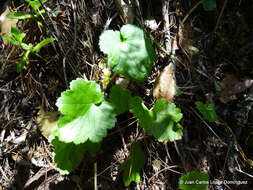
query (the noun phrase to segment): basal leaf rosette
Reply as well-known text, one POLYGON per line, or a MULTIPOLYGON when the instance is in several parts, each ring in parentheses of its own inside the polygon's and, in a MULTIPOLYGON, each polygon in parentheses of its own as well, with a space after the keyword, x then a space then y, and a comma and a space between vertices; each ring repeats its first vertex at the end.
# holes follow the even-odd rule
POLYGON ((180 109, 176 107, 177 106, 173 103, 169 103, 167 100, 163 99, 159 99, 155 104, 152 110, 148 110, 144 104, 143 103, 140 97, 135 97, 130 100, 130 112, 132 112, 137 119, 138 117, 140 125, 144 128, 147 134, 150 135, 154 136, 158 141, 162 142, 167 140, 168 141, 172 141, 181 139, 183 134, 182 131, 182 127, 178 122, 181 120, 182 116, 180 109))
POLYGON ((115 118, 116 114, 112 105, 108 102, 104 100, 104 95, 100 87, 96 82, 92 81, 86 81, 80 78, 71 82, 70 89, 62 93, 56 104, 63 115, 60 118, 58 122, 57 133, 59 140, 66 143, 70 143, 79 144, 84 143, 89 140, 94 143, 100 142, 107 134, 107 129, 114 128, 116 119, 115 118))
POLYGON ((112 68, 115 73, 119 73, 125 75, 125 76, 137 81, 143 81, 147 76, 151 68, 151 63, 155 61, 157 57, 151 43, 149 39, 145 38, 143 30, 142 30, 136 26, 129 24, 122 26, 120 31, 107 30, 101 34, 99 44, 101 50, 106 54, 108 54, 108 58, 109 64, 112 68))

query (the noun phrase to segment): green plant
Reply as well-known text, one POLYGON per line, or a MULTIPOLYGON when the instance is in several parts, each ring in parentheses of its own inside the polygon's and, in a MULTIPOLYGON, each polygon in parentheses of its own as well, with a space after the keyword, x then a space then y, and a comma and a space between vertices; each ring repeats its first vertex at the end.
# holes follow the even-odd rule
POLYGON ((202 4, 205 11, 211 11, 215 9, 216 7, 216 0, 202 0, 202 4))
MULTIPOLYGON (((182 117, 180 109, 176 108, 175 104, 170 103, 163 99, 157 101, 152 110, 148 110, 140 97, 132 97, 130 91, 118 85, 114 85, 110 90, 109 98, 105 97, 104 93, 97 82, 93 81, 86 81, 79 78, 70 82, 70 89, 62 93, 56 104, 62 114, 57 124, 50 137, 50 141, 54 148, 54 160, 59 171, 63 174, 68 174, 79 165, 85 153, 93 154, 98 151, 103 138, 107 137, 107 130, 111 129, 115 126, 116 116, 130 110, 139 121, 140 125, 144 128, 148 135, 152 135, 159 141, 173 141, 182 138, 182 128, 179 122, 182 117)), ((124 25, 121 30, 124 39, 117 39, 115 43, 120 50, 114 49, 113 40, 110 44, 108 40, 112 39, 109 33, 115 37, 121 36, 120 32, 106 31, 100 36, 100 47, 104 50, 108 52, 109 60, 109 64, 113 69, 113 71, 121 73, 128 77, 139 81, 144 80, 148 73, 152 59, 151 60, 149 50, 156 57, 150 42, 148 49, 144 43, 144 34, 142 30, 132 25, 124 25), (137 46, 143 49, 134 49, 138 52, 131 52, 132 46, 137 46), (129 53, 133 55, 123 55, 129 53), (136 37, 133 33, 136 32, 136 37)), ((127 186, 133 181, 140 182, 140 169, 144 166, 146 158, 144 152, 138 143, 134 142, 131 146, 129 158, 123 164, 121 168, 125 185, 127 186)))
POLYGON ((171 141, 178 140, 182 138, 182 127, 178 122, 182 119, 182 115, 179 108, 178 109, 174 103, 169 103, 167 100, 163 99, 158 100, 154 105, 153 109, 152 110, 148 110, 140 97, 135 97, 130 100, 130 112, 132 112, 137 119, 138 117, 140 125, 144 128, 146 133, 155 137, 158 141, 162 142, 168 140, 166 141, 171 141))
POLYGON ((153 51, 152 45, 149 39, 145 37, 143 30, 131 24, 127 24, 122 27, 120 31, 108 30, 102 33, 100 37, 99 44, 101 51, 108 55, 108 60, 109 64, 112 68, 113 72, 122 74, 126 77, 130 78, 137 81, 143 81, 147 76, 151 68, 151 63, 157 60, 157 57, 154 50, 153 51))
POLYGON ((25 39, 26 33, 20 33, 17 27, 13 27, 12 26, 11 31, 12 36, 3 35, 2 38, 10 42, 14 45, 20 46, 25 52, 21 59, 19 61, 17 65, 17 72, 21 72, 25 64, 29 57, 30 53, 38 53, 39 50, 43 47, 55 40, 54 38, 47 38, 43 40, 36 45, 35 46, 30 43, 28 44, 27 44, 23 42, 24 37, 25 39))
POLYGON ((141 147, 138 143, 135 142, 131 144, 130 152, 130 156, 121 166, 121 171, 123 171, 123 178, 125 185, 125 186, 129 186, 132 181, 134 181, 137 183, 141 182, 140 181, 140 171, 143 166, 144 166, 146 159, 145 153, 143 151, 141 147))
POLYGON ((204 118, 210 122, 214 122, 217 121, 217 116, 216 112, 214 108, 214 104, 212 104, 206 105, 199 101, 196 101, 195 104, 200 113, 204 116, 204 118))
MULTIPOLYGON (((45 13, 45 11, 44 9, 40 9, 41 5, 47 2, 49 0, 25 0, 29 5, 32 9, 33 10, 33 14, 30 14, 18 12, 11 12, 7 14, 7 17, 11 19, 38 19, 42 16, 41 15, 45 13)), ((38 20, 37 22, 39 26, 42 26, 42 23, 38 20)))
POLYGON ((209 183, 209 176, 205 173, 200 173, 193 171, 186 173, 186 175, 180 177, 179 182, 179 188, 182 190, 206 190, 207 187, 209 183))

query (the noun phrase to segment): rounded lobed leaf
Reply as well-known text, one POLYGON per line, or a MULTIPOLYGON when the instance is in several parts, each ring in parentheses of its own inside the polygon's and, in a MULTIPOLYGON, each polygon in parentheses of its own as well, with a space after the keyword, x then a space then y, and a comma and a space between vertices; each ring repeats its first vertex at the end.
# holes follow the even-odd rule
POLYGON ((168 141, 172 141, 181 139, 183 134, 182 131, 182 127, 178 122, 181 120, 182 116, 180 109, 176 107, 174 103, 169 103, 167 100, 163 99, 158 100, 155 104, 152 111, 149 111, 143 103, 140 97, 135 97, 130 100, 130 112, 132 112, 136 118, 138 118, 141 126, 144 128, 148 135, 153 135, 158 141, 162 142, 166 140, 168 141))
POLYGON ((88 139, 92 142, 97 143, 101 141, 107 134, 107 129, 112 129, 115 125, 116 120, 115 117, 116 115, 113 107, 109 102, 104 101, 98 106, 93 104, 88 108, 86 112, 80 114, 76 117, 71 117, 67 115, 64 115, 60 118, 58 123, 59 127, 59 139, 64 142, 72 142, 76 144, 85 143, 88 139))
POLYGON ((100 43, 99 41, 100 48, 104 53, 108 54, 109 65, 111 66, 114 72, 122 74, 128 77, 137 81, 143 81, 147 76, 151 68, 151 63, 157 59, 155 52, 152 47, 151 42, 145 38, 143 30, 142 30, 136 26, 128 24, 122 27, 120 31, 115 31, 109 30, 104 32, 100 37, 100 43))
POLYGON ((74 117, 78 117, 78 116, 83 114, 90 108, 92 104, 97 104, 103 101, 104 99, 104 95, 99 85, 94 81, 86 81, 80 78, 78 78, 70 83, 70 90, 64 91, 66 92, 61 93, 61 97, 59 98, 58 99, 56 104, 62 114, 67 115, 74 117))
POLYGON ((96 82, 92 81, 86 81, 79 78, 79 79, 72 81, 70 85, 70 89, 62 93, 56 104, 63 115, 60 118, 58 122, 58 133, 59 140, 68 143, 72 142, 75 144, 80 144, 85 142, 89 140, 96 143, 101 141, 105 137, 107 133, 107 129, 114 128, 116 119, 115 118, 116 114, 114 108, 112 104, 104 100, 104 95, 100 87, 96 82))

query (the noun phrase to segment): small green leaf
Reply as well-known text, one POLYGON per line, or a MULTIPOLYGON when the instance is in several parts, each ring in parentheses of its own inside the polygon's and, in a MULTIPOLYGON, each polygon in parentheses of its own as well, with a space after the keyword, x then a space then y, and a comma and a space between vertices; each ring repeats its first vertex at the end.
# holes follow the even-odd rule
POLYGON ((38 52, 41 48, 54 41, 56 39, 52 38, 48 38, 43 40, 35 46, 32 50, 34 52, 38 52))
POLYGON ((25 52, 25 53, 19 61, 17 65, 17 72, 21 72, 26 63, 27 60, 30 53, 29 49, 28 51, 25 52))
POLYGON ((111 89, 110 98, 109 100, 114 106, 117 114, 121 114, 128 110, 129 108, 128 102, 131 97, 131 94, 129 90, 128 89, 124 89, 119 85, 114 85, 111 89))
POLYGON ((3 39, 8 41, 12 43, 14 45, 19 45, 19 42, 14 39, 14 38, 9 36, 3 35, 2 37, 3 39))
POLYGON ((116 114, 112 105, 108 102, 104 101, 104 95, 99 86, 96 82, 90 81, 86 81, 80 78, 71 82, 70 89, 62 93, 56 104, 63 115, 60 118, 58 122, 58 134, 59 140, 68 143, 72 142, 76 144, 84 143, 89 140, 95 143, 99 142, 105 137, 107 133, 107 129, 114 128, 116 119, 115 118, 116 114))
POLYGON ((115 31, 109 30, 102 33, 100 37, 99 44, 100 48, 104 53, 108 54, 108 58, 109 64, 112 68, 115 73, 119 73, 131 78, 137 81, 143 81, 147 76, 151 68, 151 63, 155 61, 157 57, 151 45, 151 41, 145 38, 143 30, 142 30, 136 26, 129 24, 122 26, 121 31, 115 31))
POLYGON ((139 97, 134 97, 130 99, 130 112, 133 113, 134 116, 139 119, 139 122, 140 124, 145 130, 148 135, 152 135, 153 117, 153 112, 148 110, 148 109, 143 103, 141 98, 139 97))
POLYGON ((209 177, 208 175, 204 173, 200 173, 193 171, 191 172, 189 172, 185 175, 180 177, 179 182, 179 188, 182 190, 206 190, 208 186, 209 182, 209 177))
POLYGON ((19 31, 17 27, 13 27, 12 25, 11 29, 11 33, 12 35, 15 39, 15 40, 19 42, 20 36, 19 31))
MULTIPOLYGON (((41 4, 39 0, 25 0, 32 8, 35 14, 36 13, 37 13, 39 9, 41 6, 41 4)), ((45 1, 46 0, 42 1, 42 3, 43 5, 46 1, 47 3, 47 0, 45 1)))
POLYGON ((123 171, 123 179, 125 186, 129 186, 131 182, 135 181, 133 182, 139 183, 141 179, 140 176, 140 171, 143 167, 146 161, 146 157, 141 147, 138 143, 134 142, 135 143, 132 143, 130 151, 130 157, 123 163, 121 167, 121 171, 123 171))
POLYGON ((163 99, 158 100, 155 104, 152 111, 148 110, 144 104, 143 103, 140 97, 135 97, 130 100, 130 112, 132 112, 136 118, 138 118, 141 126, 145 129, 146 133, 155 137, 158 141, 162 142, 166 140, 171 141, 178 140, 182 138, 182 127, 178 122, 181 120, 182 116, 180 109, 176 107, 174 103, 169 103, 167 100, 163 99))
POLYGON ((15 19, 27 19, 34 18, 34 16, 30 14, 15 12, 11 12, 6 15, 8 17, 6 18, 15 19))
POLYGON ((211 11, 215 9, 216 7, 216 0, 202 0, 203 7, 205 11, 211 11))
POLYGON ((26 50, 30 50, 31 48, 32 47, 27 44, 23 43, 20 44, 20 45, 22 49, 26 50))
POLYGON ((45 11, 43 8, 42 10, 38 11, 35 16, 37 18, 46 12, 45 11))
POLYGON ((196 101, 195 104, 200 113, 202 113, 202 114, 206 120, 210 121, 208 122, 213 122, 217 121, 217 116, 215 111, 214 104, 210 104, 207 106, 201 102, 200 101, 196 101))
POLYGON ((21 33, 19 36, 19 43, 23 43, 22 42, 26 35, 25 33, 21 33))

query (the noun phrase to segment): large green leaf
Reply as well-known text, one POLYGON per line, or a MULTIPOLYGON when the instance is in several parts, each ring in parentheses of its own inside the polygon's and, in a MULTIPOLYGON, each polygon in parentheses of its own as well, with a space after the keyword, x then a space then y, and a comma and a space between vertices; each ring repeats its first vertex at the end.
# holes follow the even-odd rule
POLYGON ((77 145, 73 143, 67 143, 60 141, 58 137, 57 136, 57 131, 55 131, 51 134, 50 139, 51 143, 54 147, 55 148, 54 153, 54 161, 56 164, 57 168, 61 173, 62 174, 68 174, 79 165, 83 158, 85 153, 88 152, 91 154, 93 154, 99 150, 100 148, 100 144, 98 143, 93 143, 89 141, 77 145))
POLYGON ((129 90, 128 89, 124 89, 119 85, 114 85, 111 89, 110 97, 109 101, 112 103, 115 108, 117 114, 121 114, 128 110, 129 109, 129 105, 128 102, 131 97, 131 94, 129 90))
POLYGON ((130 157, 123 163, 121 167, 121 171, 123 171, 123 179, 125 186, 129 186, 132 181, 139 183, 140 181, 140 171, 143 167, 145 163, 146 159, 145 153, 143 151, 141 147, 138 143, 134 142, 135 143, 132 143, 130 151, 130 157))
POLYGON ((142 30, 136 26, 129 24, 122 26, 120 32, 116 31, 108 30, 102 33, 100 37, 99 45, 101 50, 108 55, 109 64, 113 69, 114 72, 119 73, 138 81, 143 81, 147 76, 151 68, 151 63, 157 59, 155 52, 152 47, 150 40, 146 39, 142 30))
POLYGON ((88 110, 91 106, 92 104, 96 104, 101 103, 104 99, 104 95, 99 85, 94 81, 86 81, 82 79, 78 78, 70 83, 70 90, 66 90, 66 91, 61 93, 61 97, 59 98, 58 99, 56 104, 59 109, 60 112, 66 116, 77 117, 83 114, 82 111, 84 112, 88 110))
POLYGON ((82 79, 78 79, 71 82, 70 89, 62 93, 56 104, 63 115, 60 118, 58 122, 58 134, 59 140, 65 142, 78 144, 83 143, 89 140, 95 143, 100 142, 107 134, 107 129, 114 128, 116 119, 115 118, 116 114, 112 105, 108 102, 104 101, 103 93, 97 83, 92 81, 85 81, 82 79))
POLYGON ((155 104, 152 111, 148 110, 139 97, 135 97, 130 100, 130 112, 132 112, 136 118, 138 118, 141 126, 144 128, 148 135, 153 135, 158 141, 162 142, 166 140, 171 141, 178 140, 182 138, 182 127, 178 122, 182 119, 182 115, 179 108, 176 107, 174 103, 169 103, 167 100, 163 99, 158 100, 155 104))
POLYGON ((208 175, 204 173, 200 173, 193 171, 191 172, 189 172, 185 175, 180 177, 179 182, 179 188, 182 190, 206 190, 209 183, 209 177, 208 175))

